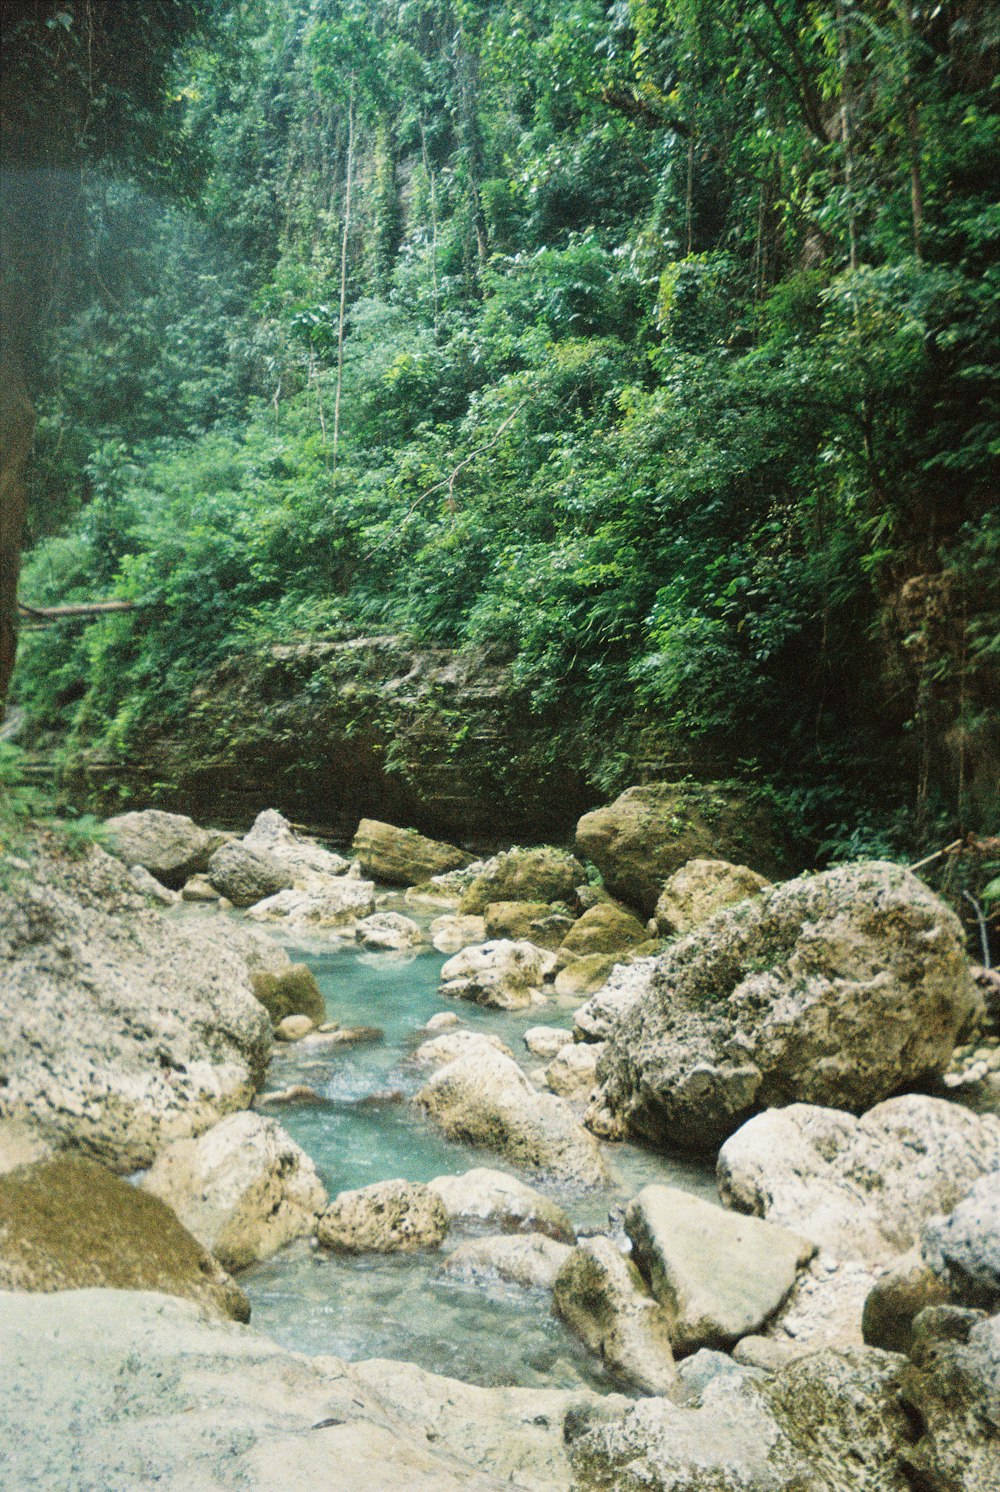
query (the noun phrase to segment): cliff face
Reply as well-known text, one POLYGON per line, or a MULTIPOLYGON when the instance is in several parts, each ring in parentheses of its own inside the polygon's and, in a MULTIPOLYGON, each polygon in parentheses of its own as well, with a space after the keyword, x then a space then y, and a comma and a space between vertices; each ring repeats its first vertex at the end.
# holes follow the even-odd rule
POLYGON ((193 692, 186 718, 166 733, 148 733, 138 754, 125 764, 80 760, 65 783, 72 796, 107 810, 125 796, 189 813, 198 820, 250 821, 263 803, 339 837, 352 835, 362 815, 410 825, 434 835, 484 841, 568 833, 579 814, 601 797, 579 774, 558 763, 546 767, 546 732, 512 687, 508 668, 478 653, 420 646, 400 636, 373 636, 342 642, 312 642, 233 657, 193 692))

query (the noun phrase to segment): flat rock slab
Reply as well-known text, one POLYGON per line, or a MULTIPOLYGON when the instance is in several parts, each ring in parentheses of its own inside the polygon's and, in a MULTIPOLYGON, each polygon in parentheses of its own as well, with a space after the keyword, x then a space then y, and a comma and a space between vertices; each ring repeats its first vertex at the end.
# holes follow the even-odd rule
POLYGON ((652 1184, 644 1189, 626 1208, 625 1227, 633 1245, 634 1258, 656 1297, 672 1315, 671 1339, 677 1351, 689 1351, 702 1346, 725 1347, 756 1331, 775 1313, 792 1289, 798 1272, 815 1253, 815 1245, 804 1237, 754 1217, 730 1212, 675 1188, 652 1184))
POLYGON ((413 830, 370 819, 361 819, 351 849, 351 856, 359 861, 365 875, 393 885, 411 886, 427 882, 434 876, 467 866, 472 858, 458 847, 428 838, 413 830))
POLYGON ((588 1392, 474 1387, 390 1360, 350 1365, 334 1357, 310 1358, 292 1353, 248 1328, 206 1321, 191 1304, 156 1294, 87 1290, 54 1296, 0 1295, 0 1335, 5 1359, 0 1381, 0 1447, 6 1487, 130 1492, 155 1487, 161 1492, 569 1492, 568 1431, 581 1421, 624 1412, 629 1401, 588 1392))

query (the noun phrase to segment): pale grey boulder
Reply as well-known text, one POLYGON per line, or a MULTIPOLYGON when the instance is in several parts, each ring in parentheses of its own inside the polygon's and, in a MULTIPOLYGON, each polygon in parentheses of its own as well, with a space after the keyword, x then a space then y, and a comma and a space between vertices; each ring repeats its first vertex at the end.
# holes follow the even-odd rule
POLYGON ((279 863, 295 883, 307 883, 317 878, 337 877, 347 874, 350 868, 350 862, 334 852, 326 849, 311 838, 300 833, 276 810, 271 809, 260 813, 242 841, 244 846, 279 863))
POLYGON ((523 1039, 528 1051, 534 1056, 545 1059, 552 1059, 567 1044, 573 1042, 573 1032, 565 1028, 540 1025, 530 1028, 524 1032, 523 1039))
POLYGON ((870 1266, 884 1264, 915 1246, 928 1219, 952 1211, 979 1178, 1000 1168, 1000 1117, 978 1115, 945 1100, 919 1095, 906 1095, 884 1101, 859 1118, 839 1110, 797 1104, 756 1116, 726 1142, 719 1154, 717 1172, 720 1193, 727 1206, 761 1216, 805 1235, 837 1259, 856 1259, 870 1266))
POLYGON ((210 857, 227 836, 220 833, 200 828, 190 817, 147 808, 115 816, 105 821, 111 852, 128 867, 141 866, 170 890, 180 890, 189 876, 207 871, 210 857))
POLYGON ((650 1394, 670 1394, 677 1382, 670 1336, 671 1315, 650 1296, 635 1266, 624 1256, 610 1238, 599 1236, 582 1239, 565 1259, 554 1281, 554 1310, 616 1376, 631 1387, 650 1394))
POLYGON ((469 1239, 459 1244, 444 1260, 441 1269, 449 1278, 476 1281, 498 1280, 525 1288, 550 1290, 561 1267, 571 1251, 569 1246, 541 1233, 505 1234, 469 1239))
POLYGON ((417 948, 425 944, 427 939, 419 925, 412 919, 393 912, 377 912, 360 920, 355 927, 355 938, 366 947, 374 950, 403 951, 417 948))
POLYGON ((222 920, 175 920, 147 908, 120 863, 93 846, 77 859, 38 854, 32 879, 17 883, 0 905, 0 1118, 19 1116, 56 1148, 75 1147, 126 1173, 145 1167, 168 1140, 199 1133, 227 1114, 247 1106, 261 1086, 271 1048, 271 1021, 251 991, 254 974, 288 968, 286 952, 256 932, 222 920))
POLYGON ((467 999, 479 1004, 510 1010, 522 1009, 543 1002, 542 986, 555 969, 555 954, 528 943, 503 939, 464 949, 446 962, 441 970, 440 994, 447 997, 467 999))
POLYGON ((207 877, 213 887, 237 907, 247 908, 292 886, 294 877, 283 864, 267 852, 252 848, 240 841, 230 841, 214 852, 208 862, 207 877))
POLYGON ((653 1295, 670 1312, 672 1345, 680 1353, 703 1346, 728 1347, 759 1328, 774 1315, 795 1285, 797 1273, 815 1253, 815 1244, 800 1235, 755 1217, 736 1214, 672 1187, 652 1185, 645 1188, 626 1207, 624 1225, 633 1247, 633 1256, 653 1295))
POLYGON ((319 1218, 317 1233, 320 1243, 333 1251, 353 1254, 371 1252, 386 1253, 438 1248, 448 1230, 448 1214, 439 1196, 428 1186, 403 1180, 389 1180, 358 1189, 339 1193, 319 1218))
POLYGON ((958 1034, 979 1006, 969 969, 962 929, 955 914, 907 869, 887 862, 843 866, 788 882, 718 914, 658 957, 644 994, 612 1025, 600 1071, 602 1094, 599 1104, 645 1140, 677 1150, 712 1151, 755 1112, 799 1101, 860 1112, 947 1069, 958 1034))
POLYGON ((442 1067, 460 1058, 469 1057, 473 1059, 478 1055, 486 1056, 495 1051, 508 1058, 513 1056, 510 1048, 494 1033, 460 1030, 446 1030, 443 1034, 434 1036, 420 1045, 409 1059, 417 1066, 442 1067))
POLYGON ((995 1312, 1000 1309, 1000 1169, 981 1177, 948 1215, 932 1218, 923 1229, 920 1252, 936 1275, 946 1282, 955 1304, 995 1312))
POLYGON ((428 1183, 444 1203, 451 1225, 482 1223, 505 1233, 527 1231, 542 1234, 561 1242, 573 1242, 575 1233, 571 1220, 563 1208, 539 1191, 508 1173, 487 1168, 474 1168, 462 1174, 437 1177, 428 1183))
POLYGON ((327 1197, 311 1159, 274 1120, 255 1113, 245 1112, 228 1117, 195 1139, 178 1140, 164 1147, 140 1183, 145 1191, 167 1203, 191 1234, 229 1270, 238 1270, 269 1257, 293 1239, 313 1233, 318 1216, 327 1205, 327 1197))
MULTIPOLYGON (((551 1094, 538 1092, 511 1058, 485 1048, 440 1067, 415 1097, 415 1103, 432 1117, 449 1137, 497 1151, 512 1163, 582 1185, 597 1185, 606 1179, 606 1170, 595 1138, 581 1126, 567 1102, 551 1094)), ((438 1041, 450 1041, 456 1038, 445 1036, 438 1041)))
POLYGON ((375 883, 348 876, 314 881, 305 886, 282 890, 266 897, 249 908, 248 914, 252 919, 281 928, 311 933, 331 932, 335 936, 352 936, 358 921, 371 915, 375 909, 375 883))

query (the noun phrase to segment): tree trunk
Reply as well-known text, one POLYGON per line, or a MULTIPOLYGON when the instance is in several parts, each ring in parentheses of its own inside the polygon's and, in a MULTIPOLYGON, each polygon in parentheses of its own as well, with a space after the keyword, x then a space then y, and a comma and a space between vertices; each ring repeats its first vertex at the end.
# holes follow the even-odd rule
POLYGON ((348 254, 351 217, 355 121, 354 91, 352 87, 349 105, 345 203, 342 239, 340 296, 338 324, 337 367, 332 458, 334 474, 337 469, 344 362, 344 342, 346 311, 348 254))
POLYGON ((7 352, 0 360, 0 712, 6 697, 14 667, 17 642, 17 591, 26 507, 25 469, 34 434, 35 417, 33 407, 25 386, 20 366, 7 352))

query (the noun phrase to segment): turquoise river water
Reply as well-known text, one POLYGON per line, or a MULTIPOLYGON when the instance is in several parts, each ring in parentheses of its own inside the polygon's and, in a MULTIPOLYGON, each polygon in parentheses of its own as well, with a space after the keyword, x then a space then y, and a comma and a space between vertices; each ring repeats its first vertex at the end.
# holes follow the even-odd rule
MULTIPOLYGON (((430 1017, 447 1008, 459 1015, 466 1029, 491 1031, 506 1041, 525 1070, 541 1065, 524 1047, 523 1032, 533 1024, 572 1025, 572 1009, 555 1003, 512 1014, 442 998, 437 991, 443 957, 430 949, 409 955, 364 951, 351 942, 288 942, 290 956, 311 966, 324 994, 329 1018, 347 1026, 380 1026, 384 1042, 311 1050, 309 1043, 276 1048, 265 1090, 304 1082, 320 1094, 320 1103, 266 1107, 311 1156, 330 1195, 396 1176, 417 1182, 479 1166, 509 1169, 496 1154, 449 1141, 407 1101, 428 1077, 409 1060, 430 1017)), ((254 1326, 294 1350, 347 1358, 391 1357, 483 1385, 614 1388, 601 1366, 552 1314, 550 1294, 507 1285, 457 1282, 441 1272, 442 1255, 469 1233, 446 1238, 444 1250, 405 1255, 334 1256, 301 1241, 241 1275, 240 1282, 251 1299, 254 1326)), ((659 1180, 715 1199, 714 1182, 710 1170, 624 1145, 605 1149, 613 1177, 608 1187, 575 1192, 550 1181, 524 1177, 561 1202, 581 1232, 607 1228, 609 1214, 645 1184, 659 1180)))

